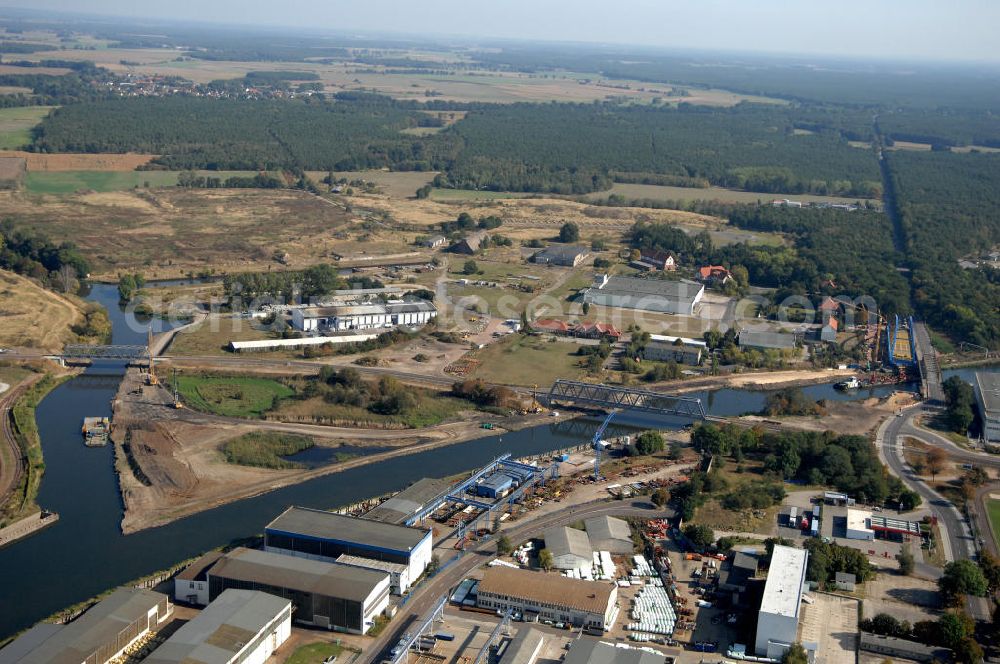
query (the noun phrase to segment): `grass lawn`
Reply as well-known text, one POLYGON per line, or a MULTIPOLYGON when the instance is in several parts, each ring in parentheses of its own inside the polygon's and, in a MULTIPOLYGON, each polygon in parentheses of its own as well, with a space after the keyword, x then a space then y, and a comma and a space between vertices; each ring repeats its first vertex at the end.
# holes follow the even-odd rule
POLYGON ((987 508, 988 516, 993 533, 995 542, 1000 546, 1000 500, 990 499, 987 504, 987 508))
POLYGON ((318 642, 301 646, 286 660, 286 664, 321 664, 326 659, 332 656, 339 656, 343 648, 335 643, 318 642))
POLYGON ((509 335, 508 339, 491 344, 476 353, 475 358, 481 362, 472 375, 492 383, 525 386, 537 385, 548 388, 557 378, 580 379, 587 375, 586 369, 580 365, 582 357, 575 354, 578 347, 575 343, 563 341, 550 341, 548 337, 524 335, 509 335))
MULTIPOLYGON (((219 355, 227 353, 229 341, 254 341, 275 338, 270 331, 257 329, 251 320, 224 315, 210 318, 195 326, 178 333, 168 349, 169 354, 193 356, 210 355, 219 355)), ((288 351, 268 352, 267 357, 286 356, 288 351)))
POLYGON ((0 109, 0 149, 8 150, 21 148, 32 142, 31 129, 40 123, 53 107, 49 106, 31 106, 0 109))
POLYGON ((293 396, 294 392, 291 388, 275 380, 255 377, 214 375, 189 374, 178 376, 178 389, 184 404, 196 410, 231 417, 256 418, 277 406, 280 400, 293 396))
POLYGON ((420 428, 439 424, 447 420, 457 418, 462 412, 474 410, 475 406, 466 401, 425 390, 415 388, 410 391, 417 399, 415 406, 398 414, 391 415, 376 413, 364 407, 339 403, 330 403, 320 396, 303 399, 284 400, 272 414, 277 417, 291 421, 309 421, 334 425, 351 426, 420 428))

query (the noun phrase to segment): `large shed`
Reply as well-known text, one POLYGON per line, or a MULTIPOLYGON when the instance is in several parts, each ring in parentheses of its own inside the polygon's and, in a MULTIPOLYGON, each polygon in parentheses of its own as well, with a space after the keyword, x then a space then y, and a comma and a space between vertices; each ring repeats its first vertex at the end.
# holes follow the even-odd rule
POLYGON ((553 527, 544 531, 545 548, 553 555, 553 565, 556 569, 581 571, 593 569, 593 551, 587 534, 583 531, 567 527, 553 527))
POLYGON ((619 554, 633 554, 634 545, 629 524, 624 520, 608 516, 588 518, 584 523, 592 550, 603 551, 619 554))

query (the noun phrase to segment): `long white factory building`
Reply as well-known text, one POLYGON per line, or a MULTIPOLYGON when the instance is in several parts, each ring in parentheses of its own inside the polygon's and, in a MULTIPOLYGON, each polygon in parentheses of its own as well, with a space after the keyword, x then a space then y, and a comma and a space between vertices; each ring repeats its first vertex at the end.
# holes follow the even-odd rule
POLYGON ((796 640, 798 627, 801 616, 801 604, 806 578, 808 552, 803 549, 777 545, 774 549, 765 587, 758 619, 755 647, 756 655, 780 660, 784 654, 796 640))

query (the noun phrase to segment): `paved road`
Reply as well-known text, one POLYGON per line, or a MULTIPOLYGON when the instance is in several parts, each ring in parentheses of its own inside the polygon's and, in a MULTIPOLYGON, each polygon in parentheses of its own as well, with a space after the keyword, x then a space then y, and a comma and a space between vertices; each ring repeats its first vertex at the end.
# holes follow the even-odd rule
MULTIPOLYGON (((441 596, 449 592, 473 570, 495 558, 495 540, 491 539, 466 552, 457 560, 449 564, 447 559, 441 562, 448 566, 413 593, 409 601, 401 608, 397 618, 392 622, 393 628, 385 631, 370 644, 362 654, 357 664, 373 664, 387 654, 387 649, 396 643, 404 632, 427 614, 441 596)), ((574 506, 533 519, 516 522, 502 531, 514 542, 521 542, 541 534, 546 528, 563 525, 594 516, 626 516, 635 515, 647 518, 671 518, 675 515, 671 509, 655 511, 626 503, 601 500, 574 506)))
MULTIPOLYGON (((942 539, 941 543, 946 561, 977 558, 976 544, 970 525, 964 515, 949 501, 928 486, 924 480, 913 473, 903 458, 903 443, 906 438, 912 437, 932 445, 940 445, 945 441, 955 450, 962 451, 945 439, 915 425, 914 418, 931 412, 925 405, 919 405, 904 410, 902 416, 891 418, 879 429, 876 442, 880 456, 892 473, 899 477, 908 487, 920 494, 937 520, 942 539)), ((983 598, 968 598, 967 607, 970 614, 979 620, 991 620, 990 602, 983 598)), ((921 566, 921 571, 926 573, 934 569, 921 566)), ((976 453, 966 453, 979 462, 976 453)), ((1000 461, 993 461, 999 466, 1000 461)))

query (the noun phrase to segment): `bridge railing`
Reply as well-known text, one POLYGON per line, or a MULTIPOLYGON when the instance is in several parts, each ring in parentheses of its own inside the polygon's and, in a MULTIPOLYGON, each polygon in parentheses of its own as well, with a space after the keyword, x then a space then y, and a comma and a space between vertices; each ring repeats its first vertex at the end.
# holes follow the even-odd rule
POLYGON ((559 401, 582 405, 648 412, 697 419, 705 419, 706 413, 701 399, 657 392, 559 379, 554 383, 547 396, 549 404, 559 401))
POLYGON ((64 347, 62 357, 77 359, 110 359, 129 360, 148 359, 150 354, 146 345, 95 345, 69 344, 64 347))

